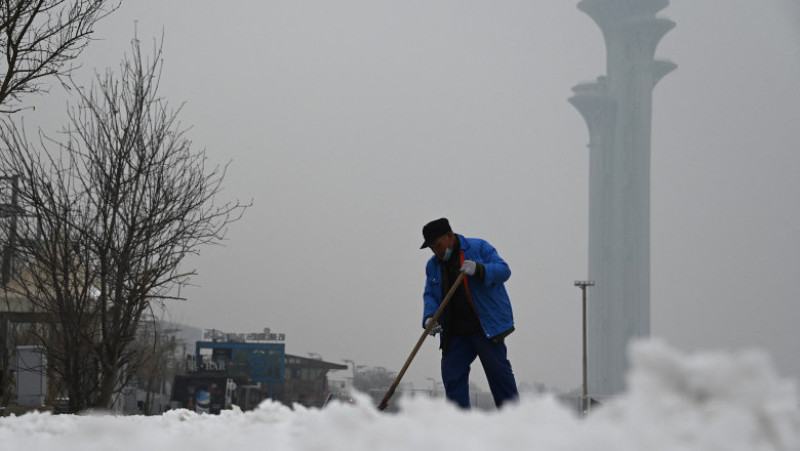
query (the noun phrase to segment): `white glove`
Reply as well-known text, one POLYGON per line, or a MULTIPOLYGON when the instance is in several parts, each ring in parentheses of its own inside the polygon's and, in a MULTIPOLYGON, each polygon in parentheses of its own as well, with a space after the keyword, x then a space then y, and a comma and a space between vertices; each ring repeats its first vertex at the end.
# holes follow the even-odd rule
MULTIPOLYGON (((442 326, 438 323, 435 325, 428 331, 429 335, 434 336, 442 331, 442 326)), ((428 328, 433 319, 434 318, 430 317, 429 317, 425 320, 424 325, 427 330, 428 328)))
POLYGON ((461 272, 464 273, 469 276, 474 276, 477 266, 476 262, 472 260, 465 260, 463 264, 460 269, 461 272))

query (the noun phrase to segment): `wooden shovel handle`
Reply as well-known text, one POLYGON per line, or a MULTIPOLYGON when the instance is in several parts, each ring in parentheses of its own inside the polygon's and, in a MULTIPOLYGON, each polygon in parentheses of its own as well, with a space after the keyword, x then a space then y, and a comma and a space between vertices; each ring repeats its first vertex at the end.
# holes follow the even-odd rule
POLYGON ((426 338, 429 334, 430 330, 437 325, 437 321, 458 287, 464 278, 464 273, 460 273, 456 280, 445 296, 435 314, 431 317, 432 319, 421 335, 402 368, 391 386, 378 406, 379 410, 383 411, 388 405, 389 400, 393 395, 403 376, 426 338))

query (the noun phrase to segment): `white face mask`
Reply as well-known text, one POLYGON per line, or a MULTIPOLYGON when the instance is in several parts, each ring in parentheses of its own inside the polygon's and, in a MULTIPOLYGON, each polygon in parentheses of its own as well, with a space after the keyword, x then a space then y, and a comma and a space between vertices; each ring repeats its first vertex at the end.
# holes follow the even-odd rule
POLYGON ((452 248, 447 248, 444 255, 443 260, 443 261, 448 262, 452 255, 452 248))

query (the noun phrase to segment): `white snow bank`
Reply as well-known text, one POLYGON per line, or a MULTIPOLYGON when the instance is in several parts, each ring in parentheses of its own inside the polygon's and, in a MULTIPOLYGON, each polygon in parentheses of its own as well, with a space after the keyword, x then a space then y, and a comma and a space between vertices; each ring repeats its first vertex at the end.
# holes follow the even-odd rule
POLYGON ((765 354, 755 351, 745 351, 732 354, 715 353, 683 354, 657 341, 633 346, 631 352, 633 367, 628 379, 629 390, 622 398, 598 411, 587 421, 587 429, 613 432, 618 449, 745 450, 800 450, 800 404, 796 381, 784 380, 777 375, 765 354))
POLYGON ((605 450, 612 451, 703 450, 800 450, 800 411, 796 382, 779 379, 767 358, 759 352, 684 354, 655 341, 634 345, 628 392, 581 420, 550 396, 525 398, 499 412, 461 411, 444 401, 419 398, 402 399, 400 414, 379 413, 365 396, 356 405, 335 403, 323 410, 297 408, 293 410, 268 401, 252 412, 228 411, 219 416, 200 415, 184 410, 170 411, 159 417, 128 417, 33 414, 0 419, 0 444, 7 450, 174 450, 220 449, 228 451, 243 449, 311 450, 460 450, 605 450))

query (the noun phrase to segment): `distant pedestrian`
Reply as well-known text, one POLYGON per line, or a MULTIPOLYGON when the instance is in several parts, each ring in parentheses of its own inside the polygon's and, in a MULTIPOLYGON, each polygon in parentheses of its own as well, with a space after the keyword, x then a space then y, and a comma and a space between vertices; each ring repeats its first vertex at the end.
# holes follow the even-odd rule
POLYGON ((505 402, 519 398, 504 339, 515 330, 510 300, 504 285, 510 276, 509 266, 498 254, 494 247, 484 240, 475 238, 466 238, 453 232, 447 219, 441 218, 430 222, 423 227, 424 241, 420 249, 429 248, 435 253, 427 262, 424 295, 423 327, 427 327, 446 294, 456 280, 460 272, 465 274, 464 280, 453 295, 438 321, 431 331, 432 336, 440 331, 441 373, 447 398, 463 408, 469 408, 469 373, 472 362, 478 357, 483 367, 496 406, 501 407, 505 402))

